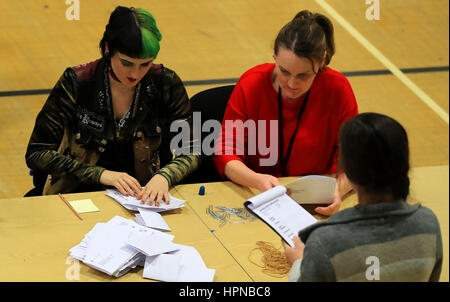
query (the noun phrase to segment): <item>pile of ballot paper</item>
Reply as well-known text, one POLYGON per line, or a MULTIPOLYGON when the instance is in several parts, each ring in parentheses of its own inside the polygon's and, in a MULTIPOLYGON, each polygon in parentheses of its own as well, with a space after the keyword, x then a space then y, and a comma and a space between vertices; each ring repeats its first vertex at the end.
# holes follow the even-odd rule
POLYGON ((173 243, 174 236, 146 226, 145 221, 155 221, 155 218, 149 219, 148 210, 143 209, 140 215, 141 225, 132 220, 117 216, 105 223, 97 223, 92 230, 87 233, 79 244, 70 249, 70 255, 91 267, 112 276, 119 277, 125 274, 130 270, 138 266, 144 267, 143 277, 156 280, 172 282, 191 282, 195 281, 210 282, 214 279, 215 270, 207 268, 201 256, 194 247, 173 243))
POLYGON ((115 189, 107 189, 106 195, 112 198, 124 207, 129 210, 138 211, 139 208, 144 208, 151 209, 156 212, 166 211, 167 210, 171 210, 184 207, 185 200, 181 200, 174 197, 169 193, 169 204, 164 203, 166 202, 161 202, 159 206, 154 205, 150 205, 147 203, 143 203, 138 199, 133 196, 126 196, 121 193, 115 189))

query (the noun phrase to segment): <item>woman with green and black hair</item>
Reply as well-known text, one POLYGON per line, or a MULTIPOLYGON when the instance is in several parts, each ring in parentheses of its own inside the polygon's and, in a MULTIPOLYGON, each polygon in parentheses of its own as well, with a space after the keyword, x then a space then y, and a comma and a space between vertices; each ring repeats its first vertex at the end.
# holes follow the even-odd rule
POLYGON ((185 120, 192 126, 192 114, 187 94, 182 82, 175 72, 159 64, 154 63, 160 49, 161 34, 152 15, 144 9, 118 6, 112 13, 100 43, 102 58, 92 62, 67 69, 54 87, 37 119, 26 153, 26 163, 33 170, 35 188, 27 195, 54 194, 68 192, 80 192, 102 190, 109 186, 115 187, 123 194, 134 195, 145 201, 160 203, 163 199, 168 203, 168 190, 198 167, 199 157, 193 154, 176 155, 170 151, 170 123, 176 120, 185 120))

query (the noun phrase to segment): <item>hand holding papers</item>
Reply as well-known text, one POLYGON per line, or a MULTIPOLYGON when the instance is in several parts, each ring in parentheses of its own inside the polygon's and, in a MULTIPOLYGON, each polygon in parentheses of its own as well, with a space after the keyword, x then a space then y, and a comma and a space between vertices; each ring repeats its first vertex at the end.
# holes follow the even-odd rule
POLYGON ((335 188, 336 184, 336 179, 333 177, 322 176, 316 175, 311 175, 307 176, 301 177, 300 178, 286 185, 285 186, 290 193, 289 196, 296 201, 301 204, 318 204, 323 203, 327 204, 331 203, 334 197, 335 188))
POLYGON ((120 204, 129 210, 138 211, 139 208, 151 209, 156 212, 160 212, 179 208, 184 207, 185 200, 181 200, 174 197, 169 193, 169 200, 170 198, 169 204, 162 202, 159 206, 144 204, 138 199, 133 196, 126 196, 122 194, 116 189, 107 189, 107 195, 115 200, 120 204))
POLYGON ((277 186, 271 189, 253 197, 244 203, 244 206, 251 212, 257 216, 273 229, 277 233, 281 236, 283 240, 293 247, 295 246, 292 240, 293 237, 298 235, 299 231, 318 221, 296 202, 286 194, 286 188, 282 186, 277 186))

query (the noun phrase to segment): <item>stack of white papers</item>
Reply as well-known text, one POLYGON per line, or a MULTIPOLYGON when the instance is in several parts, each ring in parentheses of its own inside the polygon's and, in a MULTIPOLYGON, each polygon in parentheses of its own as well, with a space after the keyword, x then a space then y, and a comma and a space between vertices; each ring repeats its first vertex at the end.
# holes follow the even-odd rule
POLYGON ((151 209, 156 212, 161 212, 175 209, 184 207, 185 200, 181 200, 174 197, 169 193, 169 205, 162 201, 159 206, 153 205, 149 206, 148 202, 144 204, 138 199, 133 196, 126 196, 121 193, 115 189, 107 189, 106 195, 112 198, 124 207, 129 210, 138 211, 139 208, 151 209))
POLYGON ((70 249, 70 255, 91 267, 112 276, 120 277, 136 266, 143 266, 145 271, 143 277, 163 281, 194 281, 209 282, 213 281, 215 270, 207 268, 196 248, 173 243, 174 236, 140 225, 133 221, 119 216, 116 216, 106 223, 97 223, 92 230, 87 233, 79 244, 70 249), (165 260, 169 260, 170 264, 166 264, 165 260))
POLYGON ((134 230, 138 231, 147 231, 145 227, 141 227, 132 221, 118 216, 105 223, 97 223, 91 231, 87 233, 79 245, 73 247, 70 251, 71 256, 81 261, 91 267, 110 275, 118 277, 122 275, 132 268, 136 267, 138 263, 145 261, 145 256, 140 255, 138 251, 127 244, 128 237, 134 230))

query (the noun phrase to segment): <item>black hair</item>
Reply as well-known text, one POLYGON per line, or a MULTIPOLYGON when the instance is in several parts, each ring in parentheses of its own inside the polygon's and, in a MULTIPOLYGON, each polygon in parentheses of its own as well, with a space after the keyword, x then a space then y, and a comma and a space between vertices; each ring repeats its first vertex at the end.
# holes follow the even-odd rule
POLYGON ((110 56, 112 56, 118 51, 132 58, 138 58, 155 57, 159 51, 159 42, 162 36, 157 27, 155 19, 148 11, 138 8, 118 6, 111 14, 102 38, 99 44, 102 56, 105 57, 105 47, 107 42, 110 56))
POLYGON ((375 194, 391 193, 394 199, 406 199, 409 193, 409 187, 410 183, 408 175, 409 167, 409 146, 407 134, 402 125, 392 118, 378 113, 362 113, 348 120, 341 128, 339 134, 340 147, 339 156, 339 165, 346 174, 349 180, 362 188, 368 193, 375 194))
POLYGON ((302 10, 287 24, 279 32, 274 44, 274 53, 277 54, 280 46, 282 46, 292 51, 298 56, 308 58, 314 66, 314 62, 322 62, 325 54, 325 66, 329 64, 333 55, 335 54, 334 29, 332 22, 324 15, 317 13, 313 13, 307 10, 302 10))

